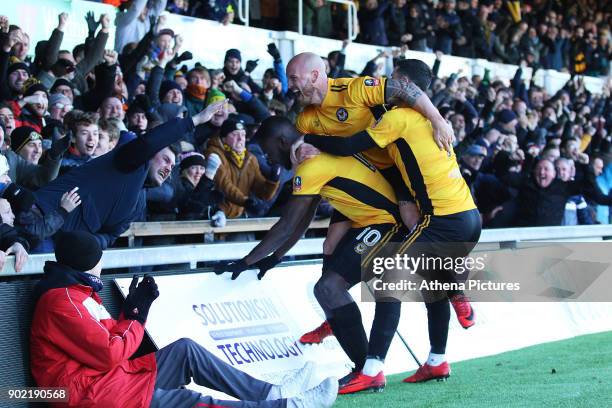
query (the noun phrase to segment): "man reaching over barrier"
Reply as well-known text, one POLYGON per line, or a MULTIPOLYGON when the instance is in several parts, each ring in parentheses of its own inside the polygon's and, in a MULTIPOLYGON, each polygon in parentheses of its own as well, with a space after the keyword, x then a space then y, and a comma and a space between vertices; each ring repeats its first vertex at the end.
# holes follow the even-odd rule
POLYGON ((144 336, 144 329, 150 307, 159 294, 157 285, 152 277, 146 274, 139 284, 137 275, 133 278, 119 318, 113 320, 103 305, 98 293, 104 287, 100 275, 102 268, 102 250, 98 241, 92 234, 84 232, 58 233, 55 249, 57 262, 46 261, 43 278, 34 289, 36 305, 32 324, 30 345, 32 374, 39 387, 64 387, 68 405, 81 407, 130 408, 162 407, 185 408, 197 407, 286 408, 327 408, 333 405, 337 392, 337 381, 330 377, 316 387, 305 391, 314 369, 313 363, 308 363, 291 378, 279 386, 256 379, 224 362, 195 342, 186 338, 180 339, 157 351, 134 359, 129 359, 139 348, 144 336), (235 396, 240 401, 222 401, 182 387, 192 382, 235 396))
POLYGON ((76 186, 84 203, 68 215, 62 228, 63 231, 89 231, 95 235, 103 249, 109 247, 129 226, 131 222, 144 217, 145 203, 143 188, 146 184, 150 186, 159 186, 169 177, 174 166, 176 153, 171 146, 198 125, 208 122, 216 112, 223 108, 224 100, 210 105, 193 117, 189 118, 171 120, 130 141, 120 140, 119 145, 110 152, 68 172, 35 192, 37 205, 45 215, 59 207, 62 195, 76 186))

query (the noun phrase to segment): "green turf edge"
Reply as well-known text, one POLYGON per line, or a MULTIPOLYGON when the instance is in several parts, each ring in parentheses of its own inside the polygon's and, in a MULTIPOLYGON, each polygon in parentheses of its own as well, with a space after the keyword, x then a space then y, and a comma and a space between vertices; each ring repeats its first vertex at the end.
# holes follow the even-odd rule
POLYGON ((602 332, 528 347, 521 349, 452 364, 452 376, 445 382, 431 382, 419 384, 405 384, 401 382, 409 373, 387 376, 387 387, 383 393, 367 393, 339 396, 334 407, 365 407, 380 408, 433 407, 440 408, 455 407, 459 408, 496 407, 580 407, 598 408, 612 407, 612 332, 602 332))

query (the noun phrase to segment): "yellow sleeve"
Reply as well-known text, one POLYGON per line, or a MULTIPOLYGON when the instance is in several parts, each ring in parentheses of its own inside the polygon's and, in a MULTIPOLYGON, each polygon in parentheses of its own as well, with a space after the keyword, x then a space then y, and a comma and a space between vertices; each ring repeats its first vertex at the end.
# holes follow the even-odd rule
POLYGON ((304 161, 297 169, 293 181, 293 195, 318 195, 323 187, 326 185, 333 176, 334 172, 322 162, 322 155, 304 161))
POLYGON ((430 124, 428 120, 416 111, 408 108, 394 109, 386 112, 378 122, 366 129, 369 134, 379 147, 384 148, 401 137, 408 136, 410 132, 414 132, 418 129, 430 128, 430 124))
POLYGON ((399 110, 392 110, 384 114, 380 120, 369 127, 366 130, 370 136, 380 148, 384 148, 396 140, 401 137, 401 132, 397 126, 398 120, 402 120, 401 114, 395 113, 399 110))
POLYGON ((373 107, 379 105, 385 104, 385 87, 386 79, 378 79, 371 77, 359 77, 352 80, 349 86, 349 93, 353 103, 358 106, 364 106, 373 107))

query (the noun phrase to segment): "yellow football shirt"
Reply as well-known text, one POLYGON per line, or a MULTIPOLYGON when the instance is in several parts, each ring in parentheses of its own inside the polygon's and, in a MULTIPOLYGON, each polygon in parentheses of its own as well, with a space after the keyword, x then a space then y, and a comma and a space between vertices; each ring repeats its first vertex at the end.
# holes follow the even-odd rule
POLYGON ((448 215, 476 208, 470 191, 462 176, 454 152, 450 157, 446 151, 440 151, 432 136, 432 127, 430 122, 418 112, 408 108, 398 108, 385 113, 381 120, 370 127, 366 130, 379 147, 386 148, 389 155, 400 172, 404 181, 415 198, 422 215, 448 215))
POLYGON ((319 195, 330 202, 333 208, 352 221, 352 227, 364 227, 370 225, 388 223, 397 224, 400 219, 396 197, 392 187, 380 173, 377 168, 361 155, 339 157, 324 153, 303 162, 297 167, 293 182, 293 195, 319 195))

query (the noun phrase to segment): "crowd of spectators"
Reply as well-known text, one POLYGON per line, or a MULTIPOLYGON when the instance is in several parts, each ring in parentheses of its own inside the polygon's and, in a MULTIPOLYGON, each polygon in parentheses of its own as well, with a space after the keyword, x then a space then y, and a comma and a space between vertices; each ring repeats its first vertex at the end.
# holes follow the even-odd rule
MULTIPOLYGON (((352 31, 359 33, 358 42, 377 45, 404 47, 412 50, 429 52, 436 51, 468 58, 482 58, 492 61, 518 65, 525 60, 530 67, 549 69, 594 76, 609 75, 612 50, 612 14, 607 3, 593 0, 572 1, 566 0, 439 0, 421 0, 409 2, 405 0, 354 0, 359 16, 352 31)), ((236 0, 134 0, 135 7, 121 0, 103 0, 133 11, 121 18, 121 27, 136 16, 157 13, 165 7, 169 12, 219 21, 224 24, 238 23, 236 0)), ((348 31, 347 9, 345 5, 324 0, 303 0, 303 26, 304 34, 331 38, 346 39, 348 31)), ((298 30, 298 1, 250 0, 250 14, 251 24, 271 29, 298 30)), ((146 33, 148 23, 146 19, 128 30, 120 30, 128 36, 118 41, 122 44, 136 40, 146 33)))
MULTIPOLYGON (((240 49, 228 49, 221 67, 203 67, 182 44, 182 37, 161 21, 160 15, 166 6, 185 6, 187 2, 137 1, 121 2, 116 19, 116 43, 109 45, 110 18, 89 13, 84 18, 89 33, 82 43, 70 50, 61 47, 67 19, 84 17, 61 14, 49 38, 31 45, 27 31, 0 15, 0 176, 2 231, 2 256, 16 252, 23 261, 26 252, 47 252, 53 250, 53 236, 60 230, 87 230, 94 233, 102 248, 112 246, 131 221, 188 220, 211 220, 214 226, 224 226, 227 218, 278 216, 291 193, 292 172, 269 162, 253 136, 262 120, 274 114, 295 119, 294 95, 288 91, 285 64, 274 42, 266 47, 274 61, 261 80, 251 77, 258 61, 243 61, 240 49)), ((553 95, 520 77, 529 62, 524 60, 509 84, 495 78, 488 71, 482 76, 465 77, 461 72, 434 81, 428 95, 453 126, 457 139, 455 148, 464 178, 469 184, 487 227, 608 223, 612 174, 611 155, 612 109, 609 84, 597 96, 586 90, 581 76, 573 76, 563 89, 553 95)), ((347 40, 342 49, 325 56, 330 78, 364 75, 381 77, 385 59, 403 58, 402 50, 376 55, 359 73, 345 69, 347 40)), ((330 204, 322 203, 318 216, 330 216, 330 204)), ((602 28, 604 19, 577 29, 602 28)), ((441 62, 441 50, 433 68, 436 76, 441 62)), ((553 20, 566 24, 559 15, 553 20)), ((551 17, 555 7, 545 10, 551 17)), ((481 9, 498 6, 481 4, 481 9)), ((361 11, 371 9, 371 1, 361 11)), ((454 48, 455 39, 446 44, 454 48)), ((402 6, 399 1, 388 7, 402 6)))

